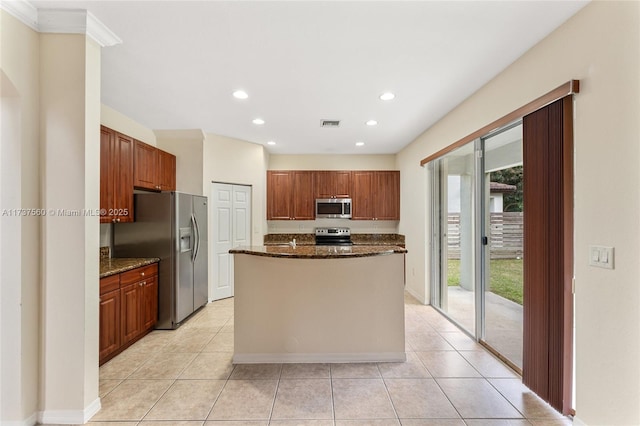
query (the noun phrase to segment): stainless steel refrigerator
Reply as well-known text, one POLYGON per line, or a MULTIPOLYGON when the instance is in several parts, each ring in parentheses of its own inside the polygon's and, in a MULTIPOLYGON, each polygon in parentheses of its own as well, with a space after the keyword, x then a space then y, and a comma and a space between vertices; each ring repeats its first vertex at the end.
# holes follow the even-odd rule
POLYGON ((175 329, 194 312, 208 302, 207 197, 175 192, 163 192, 161 193, 138 193, 134 195, 134 213, 135 221, 131 223, 115 223, 113 237, 114 257, 160 257, 159 270, 159 292, 157 329, 175 329))

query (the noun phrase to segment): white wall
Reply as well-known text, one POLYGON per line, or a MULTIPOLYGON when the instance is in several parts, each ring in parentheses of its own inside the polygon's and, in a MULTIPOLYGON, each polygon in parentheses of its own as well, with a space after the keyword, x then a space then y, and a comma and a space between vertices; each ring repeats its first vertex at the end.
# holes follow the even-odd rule
MULTIPOLYGON (((0 422, 35 422, 39 398, 39 354, 40 268, 41 256, 40 219, 20 219, 20 227, 13 230, 20 233, 7 241, 13 243, 11 249, 17 252, 16 258, 7 257, 6 260, 12 260, 10 273, 2 270, 2 325, 9 324, 21 337, 16 340, 12 334, 0 334, 2 368, 9 368, 13 370, 11 377, 2 374, 2 390, 11 390, 10 398, 3 395, 0 422), (16 291, 9 296, 5 291, 11 284, 16 291), (8 276, 14 277, 14 282, 3 280, 8 276)), ((10 95, 19 98, 19 122, 15 131, 19 136, 17 148, 19 152, 10 155, 19 157, 19 163, 14 165, 10 179, 19 203, 13 208, 28 207, 36 208, 40 206, 40 192, 39 93, 39 35, 3 10, 0 13, 0 65, 3 74, 2 97, 6 97, 5 75, 16 91, 10 95)), ((6 123, 3 122, 2 157, 8 155, 4 132, 6 123)), ((5 232, 3 223, 3 239, 11 237, 5 232)), ((3 190, 3 203, 7 199, 3 190)))
POLYGON ((157 147, 176 156, 176 190, 182 192, 200 195, 208 195, 208 191, 203 188, 203 146, 205 135, 201 130, 155 130, 157 147))
POLYGON ((415 268, 416 274, 407 273, 407 286, 410 291, 429 298, 424 286, 428 273, 426 257, 429 245, 426 172, 419 164, 420 160, 571 79, 581 80, 581 93, 575 96, 575 261, 576 293, 575 297, 576 391, 576 422, 596 425, 640 424, 640 305, 640 222, 637 215, 640 210, 640 167, 640 119, 640 2, 592 2, 414 141, 397 155, 402 176, 400 232, 406 234, 408 272, 415 268), (587 266, 589 244, 615 246, 615 270, 599 269, 587 266))
POLYGON ((102 125, 153 146, 157 145, 155 133, 149 128, 106 105, 101 104, 100 120, 102 125))
MULTIPOLYGON (((99 216, 65 216, 58 213, 45 215, 43 226, 43 245, 42 366, 41 423, 76 423, 85 421, 99 409, 98 386, 99 224, 99 216)), ((95 211, 99 208, 100 47, 83 35, 55 34, 40 34, 40 86, 41 140, 44 177, 42 207, 48 210, 68 209, 81 211, 87 209, 95 211)))
POLYGON ((266 169, 265 165, 268 160, 267 153, 262 145, 252 143, 219 135, 207 134, 204 142, 203 157, 203 190, 205 195, 210 194, 211 182, 217 182, 239 184, 252 186, 252 241, 261 241, 266 225, 266 169))
POLYGON ((396 155, 270 155, 268 166, 269 170, 397 170, 396 165, 396 155))

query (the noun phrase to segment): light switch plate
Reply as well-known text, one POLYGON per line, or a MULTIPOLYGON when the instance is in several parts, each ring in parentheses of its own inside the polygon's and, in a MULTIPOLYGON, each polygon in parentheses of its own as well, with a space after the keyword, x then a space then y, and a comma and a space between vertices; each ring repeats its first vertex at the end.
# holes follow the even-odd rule
POLYGON ((593 245, 589 247, 589 265, 591 266, 609 269, 614 269, 614 247, 598 246, 593 245))

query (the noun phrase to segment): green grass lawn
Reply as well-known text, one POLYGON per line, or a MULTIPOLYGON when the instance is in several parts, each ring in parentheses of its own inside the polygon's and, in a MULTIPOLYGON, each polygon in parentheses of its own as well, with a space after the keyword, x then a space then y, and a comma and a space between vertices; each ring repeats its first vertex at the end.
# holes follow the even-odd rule
MULTIPOLYGON (((496 259, 490 261, 490 291, 498 295, 522 305, 523 301, 523 261, 516 259, 496 259)), ((459 285, 460 267, 460 260, 448 260, 448 286, 455 286, 459 285)))

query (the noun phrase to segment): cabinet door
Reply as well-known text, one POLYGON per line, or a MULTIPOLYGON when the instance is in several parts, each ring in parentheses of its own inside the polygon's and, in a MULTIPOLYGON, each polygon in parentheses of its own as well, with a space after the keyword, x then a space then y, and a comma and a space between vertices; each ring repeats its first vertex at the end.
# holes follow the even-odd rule
POLYGON ((336 171, 331 173, 335 198, 351 198, 351 177, 352 173, 349 171, 336 171))
POLYGON ((331 172, 327 171, 313 171, 314 177, 314 198, 332 198, 334 195, 334 189, 331 172))
POLYGON ((133 162, 134 140, 126 135, 116 133, 116 153, 118 161, 117 171, 115 171, 116 191, 115 199, 112 212, 114 219, 118 222, 133 222, 134 218, 133 211, 133 162))
POLYGON ((120 298, 121 308, 120 312, 121 316, 121 344, 124 345, 139 335, 142 330, 141 326, 140 301, 141 288, 140 283, 136 282, 120 289, 120 298))
POLYGON ((372 220, 375 218, 374 213, 374 201, 373 196, 374 172, 366 171, 352 171, 352 189, 351 193, 352 203, 352 219, 357 220, 372 220))
POLYGON ((400 220, 400 175, 399 171, 377 171, 375 174, 374 192, 375 197, 374 212, 374 216, 376 220, 400 220))
POLYGON ((100 361, 115 351, 120 347, 121 336, 120 329, 120 290, 118 289, 100 296, 99 313, 99 357, 100 361))
POLYGON ((286 171, 267 171, 267 220, 289 220, 292 216, 293 211, 292 206, 292 199, 291 195, 293 190, 293 183, 292 172, 286 171))
POLYGON ((134 186, 143 189, 158 190, 160 189, 158 173, 158 149, 142 142, 136 140, 134 146, 134 186))
POLYGON ((158 149, 159 184, 162 191, 176 191, 176 157, 169 153, 158 149))
POLYGON ((314 194, 315 198, 349 198, 351 191, 351 171, 313 171, 314 189, 315 187, 314 194))
POLYGON ((141 287, 141 316, 142 330, 143 332, 152 328, 157 321, 158 313, 158 286, 157 277, 154 276, 147 279, 142 283, 144 283, 141 287))
POLYGON ((113 221, 112 209, 115 204, 116 190, 116 186, 115 182, 117 161, 115 132, 108 128, 101 126, 100 133, 100 209, 105 213, 100 215, 100 223, 106 223, 113 221))
POLYGON ((313 184, 313 172, 309 171, 297 171, 293 173, 293 185, 292 198, 293 212, 292 219, 299 220, 311 220, 315 219, 315 202, 313 184))

